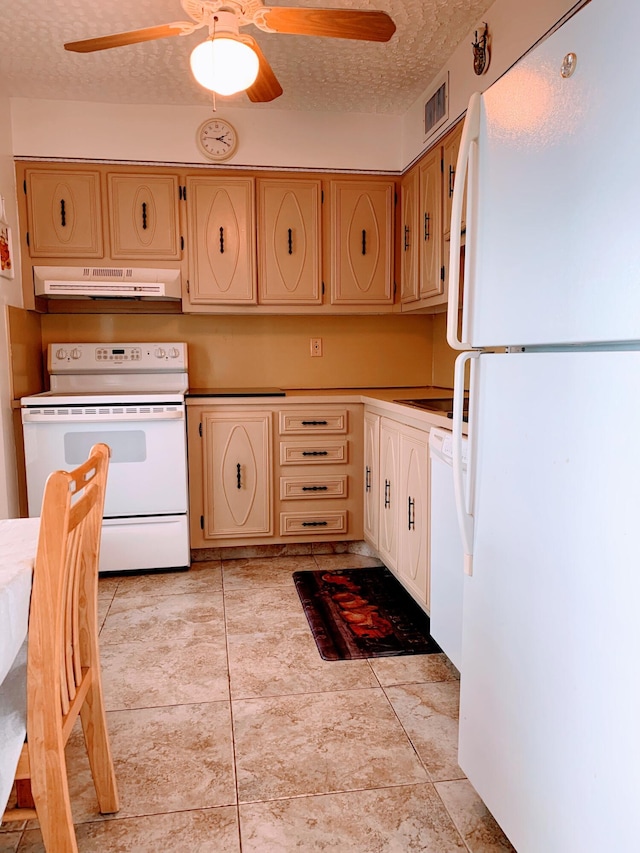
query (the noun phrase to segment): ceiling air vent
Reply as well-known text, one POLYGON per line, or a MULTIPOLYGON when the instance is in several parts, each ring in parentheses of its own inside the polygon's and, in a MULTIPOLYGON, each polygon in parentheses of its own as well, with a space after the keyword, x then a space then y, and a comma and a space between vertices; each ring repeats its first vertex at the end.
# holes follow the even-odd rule
POLYGON ((448 103, 449 99, 448 72, 444 77, 439 79, 432 94, 425 103, 424 114, 425 138, 432 134, 435 130, 445 123, 448 117, 448 103))

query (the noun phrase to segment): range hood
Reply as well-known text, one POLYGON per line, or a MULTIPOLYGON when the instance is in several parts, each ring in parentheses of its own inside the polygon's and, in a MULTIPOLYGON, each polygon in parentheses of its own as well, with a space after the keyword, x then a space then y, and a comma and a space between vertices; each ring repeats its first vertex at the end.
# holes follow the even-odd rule
POLYGON ((36 296, 54 299, 92 299, 111 298, 147 300, 181 300, 180 270, 168 269, 113 267, 91 267, 87 266, 63 267, 35 266, 33 270, 36 296))

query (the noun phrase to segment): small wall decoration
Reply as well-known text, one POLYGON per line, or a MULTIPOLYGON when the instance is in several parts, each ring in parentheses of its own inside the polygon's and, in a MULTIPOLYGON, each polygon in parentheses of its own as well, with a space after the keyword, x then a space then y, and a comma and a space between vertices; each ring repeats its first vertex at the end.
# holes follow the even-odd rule
POLYGON ((0 197, 0 275, 11 280, 14 276, 14 267, 11 237, 11 230, 5 218, 4 197, 0 197))
POLYGON ((483 28, 480 32, 480 36, 478 36, 478 31, 475 32, 475 40, 472 44, 474 71, 476 75, 482 75, 488 69, 490 60, 488 38, 488 25, 483 22, 483 28))

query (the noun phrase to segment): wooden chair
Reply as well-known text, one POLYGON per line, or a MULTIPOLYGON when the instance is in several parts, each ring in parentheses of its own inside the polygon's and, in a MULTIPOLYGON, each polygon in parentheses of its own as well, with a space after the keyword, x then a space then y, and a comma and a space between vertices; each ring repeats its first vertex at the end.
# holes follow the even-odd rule
POLYGON ((100 538, 110 448, 103 444, 92 446, 88 460, 71 472, 58 471, 51 474, 45 485, 30 607, 27 660, 27 737, 16 773, 17 807, 6 811, 2 820, 39 819, 46 853, 78 853, 70 803, 65 755, 65 746, 78 715, 81 720, 100 811, 105 814, 119 811, 118 794, 108 738, 102 692, 97 629, 97 587, 100 538))

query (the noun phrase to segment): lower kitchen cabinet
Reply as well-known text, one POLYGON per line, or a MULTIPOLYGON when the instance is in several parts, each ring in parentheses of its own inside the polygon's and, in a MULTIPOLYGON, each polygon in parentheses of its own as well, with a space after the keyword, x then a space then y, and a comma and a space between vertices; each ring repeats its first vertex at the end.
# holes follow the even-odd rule
POLYGON ((388 417, 380 417, 370 412, 365 412, 365 456, 366 460, 365 507, 366 539, 377 550, 380 557, 423 608, 429 610, 429 464, 428 431, 415 428, 388 417), (376 484, 373 493, 366 492, 366 482, 376 484), (375 448, 379 432, 378 454, 376 459, 375 448), (377 501, 377 516, 371 505, 377 501))
POLYGON ((191 536, 192 548, 240 545, 246 540, 252 544, 358 540, 362 538, 362 404, 293 404, 285 408, 281 403, 273 406, 188 405, 191 536))
POLYGON ((202 527, 204 538, 251 537, 268 535, 273 531, 272 514, 271 438, 272 426, 272 413, 263 411, 244 412, 228 411, 202 414, 203 466, 203 502, 202 527))

